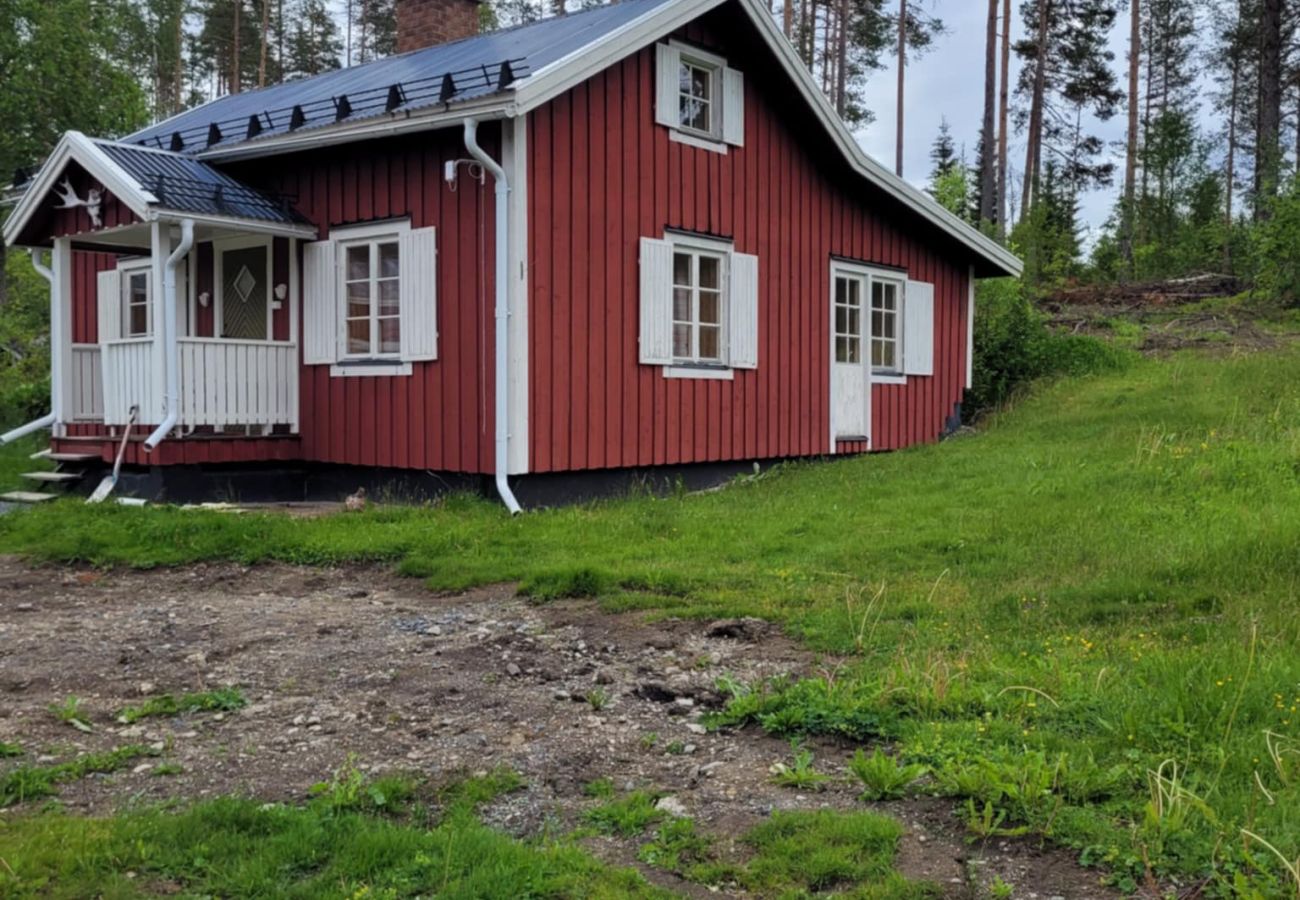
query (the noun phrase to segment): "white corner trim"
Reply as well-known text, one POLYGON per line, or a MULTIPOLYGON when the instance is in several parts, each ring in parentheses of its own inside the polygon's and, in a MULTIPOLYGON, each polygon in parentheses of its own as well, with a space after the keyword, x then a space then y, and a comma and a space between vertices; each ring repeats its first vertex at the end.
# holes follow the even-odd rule
POLYGON ((330 369, 330 377, 364 377, 368 376, 377 377, 410 376, 414 370, 411 362, 395 362, 391 364, 380 364, 345 361, 341 363, 331 364, 330 369))
POLYGON ((872 372, 871 379, 871 384, 896 385, 904 385, 908 383, 908 377, 904 375, 900 375, 872 372))
POLYGON ((669 129, 670 140, 683 144, 724 155, 728 154, 728 144, 694 135, 675 129, 669 129))
POLYGON ((975 320, 975 268, 971 264, 968 275, 968 298, 966 348, 965 388, 969 389, 973 387, 974 324, 975 320))
POLYGON ((665 379, 686 379, 730 381, 734 381, 734 369, 713 367, 695 366, 667 366, 662 369, 665 379))

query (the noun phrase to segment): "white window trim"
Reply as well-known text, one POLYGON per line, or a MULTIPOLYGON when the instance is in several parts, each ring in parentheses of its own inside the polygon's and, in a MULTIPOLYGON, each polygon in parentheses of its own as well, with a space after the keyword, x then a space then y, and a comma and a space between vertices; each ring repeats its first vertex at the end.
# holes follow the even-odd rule
POLYGON ((692 365, 679 364, 662 367, 665 379, 684 379, 733 381, 735 376, 735 369, 724 365, 692 365))
MULTIPOLYGON (((380 375, 399 376, 412 374, 411 363, 401 361, 401 351, 385 354, 351 354, 347 352, 346 309, 346 267, 347 251, 350 246, 379 244, 389 238, 399 243, 402 236, 410 231, 410 219, 394 219, 373 223, 332 229, 329 236, 336 244, 337 271, 335 285, 337 307, 336 332, 339 350, 338 363, 331 365, 331 376, 338 377, 374 376, 380 375)), ((399 308, 399 328, 406 326, 401 321, 399 308)))
MULTIPOLYGON (((678 103, 675 117, 678 123, 671 133, 684 138, 693 138, 707 149, 715 149, 711 145, 721 143, 723 139, 724 118, 723 101, 723 71, 728 64, 725 58, 680 41, 670 40, 668 44, 680 52, 680 61, 691 64, 698 68, 709 70, 710 94, 709 101, 710 111, 710 130, 704 131, 680 124, 680 88, 677 93, 678 103)), ((689 140, 682 143, 694 143, 689 140)))
POLYGON ((151 338, 154 333, 154 312, 152 274, 152 260, 149 256, 118 262, 117 271, 121 277, 119 291, 118 313, 120 338, 124 340, 151 338), (141 334, 131 334, 128 329, 129 319, 128 313, 131 276, 143 273, 146 277, 146 331, 141 334))
POLYGON ((722 141, 699 136, 694 132, 675 129, 670 129, 669 140, 723 155, 728 155, 728 145, 722 141))
POLYGON ((213 253, 213 334, 220 339, 228 339, 222 333, 224 306, 224 267, 223 256, 226 251, 252 248, 262 246, 266 246, 266 281, 268 296, 266 322, 266 341, 274 341, 274 312, 281 307, 274 294, 274 252, 273 237, 258 235, 259 236, 220 238, 212 241, 213 253))
MULTIPOLYGON (((719 292, 719 314, 720 358, 716 360, 674 357, 674 363, 667 368, 690 372, 731 371, 730 358, 731 343, 730 324, 731 257, 734 252, 734 243, 690 234, 667 231, 663 239, 670 243, 674 255, 680 250, 696 253, 702 253, 721 257, 719 292)), ((681 375, 669 376, 665 377, 695 377, 708 378, 710 375, 681 375)), ((672 315, 672 299, 670 295, 668 314, 672 315)), ((670 274, 670 290, 676 289, 670 274)), ((692 289, 698 292, 698 284, 692 289)))
MULTIPOLYGON (((908 275, 904 271, 879 267, 836 257, 832 261, 832 279, 838 271, 866 276, 866 294, 863 313, 870 318, 872 314, 872 284, 877 281, 892 282, 899 286, 898 322, 901 330, 904 320, 903 313, 908 275)), ((899 385, 908 383, 908 377, 902 370, 902 346, 906 336, 900 333, 898 345, 900 366, 898 370, 880 370, 871 365, 872 348, 869 343, 865 350, 865 360, 871 384, 899 385)), ((863 332, 875 339, 874 330, 869 319, 863 332)), ((835 335, 832 321, 832 340, 835 335)), ((832 342, 832 355, 835 348, 832 342)))
MULTIPOLYGON (((874 318, 874 287, 876 283, 891 284, 895 286, 896 305, 894 310, 896 335, 894 339, 896 367, 885 368, 877 367, 870 362, 874 352, 874 345, 869 349, 868 359, 874 382, 886 384, 904 384, 908 381, 904 369, 904 344, 906 340, 904 305, 906 301, 906 288, 907 278, 905 274, 875 272, 871 274, 868 285, 867 310, 874 318)), ((871 332, 873 345, 878 338, 873 327, 871 332)))

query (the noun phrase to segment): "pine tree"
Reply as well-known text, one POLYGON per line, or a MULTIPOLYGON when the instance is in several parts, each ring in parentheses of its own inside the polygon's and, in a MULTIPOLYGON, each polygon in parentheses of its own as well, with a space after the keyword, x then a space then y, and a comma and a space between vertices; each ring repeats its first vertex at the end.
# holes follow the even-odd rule
POLYGON ((339 68, 343 51, 342 41, 337 24, 322 0, 300 0, 295 15, 295 24, 287 39, 285 74, 287 78, 306 77, 339 68))
POLYGON ((945 116, 941 121, 939 131, 931 147, 930 156, 932 167, 929 179, 932 184, 948 174, 961 163, 957 153, 950 126, 945 116))
POLYGON ((391 55, 396 51, 397 39, 395 4, 394 0, 360 0, 360 13, 357 24, 360 47, 360 62, 391 55))

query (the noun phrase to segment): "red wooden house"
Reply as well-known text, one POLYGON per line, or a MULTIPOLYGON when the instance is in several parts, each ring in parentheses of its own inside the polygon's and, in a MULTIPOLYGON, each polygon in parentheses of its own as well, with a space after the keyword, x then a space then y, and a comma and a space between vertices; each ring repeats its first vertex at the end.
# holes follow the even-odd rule
POLYGON ((513 487, 536 491, 558 474, 618 474, 685 465, 701 472, 767 460, 891 449, 937 439, 959 416, 963 390, 970 382, 974 279, 1019 273, 1019 260, 865 156, 819 92, 764 6, 755 0, 634 0, 478 36, 472 0, 398 0, 401 55, 309 79, 221 98, 115 142, 69 133, 33 176, 3 231, 8 244, 51 251, 53 361, 52 414, 26 428, 53 427, 52 451, 66 463, 113 462, 148 470, 165 489, 177 473, 220 473, 226 492, 254 482, 255 473, 332 469, 347 478, 403 471, 490 478, 513 509, 513 487))

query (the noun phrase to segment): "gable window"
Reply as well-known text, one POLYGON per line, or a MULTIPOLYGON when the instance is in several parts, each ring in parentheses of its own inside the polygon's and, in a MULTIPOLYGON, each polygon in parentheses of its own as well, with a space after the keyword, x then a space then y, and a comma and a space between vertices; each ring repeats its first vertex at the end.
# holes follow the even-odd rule
POLYGON ((149 285, 150 279, 148 269, 138 269, 134 271, 124 271, 122 281, 122 313, 121 334, 127 338, 149 336, 151 332, 151 310, 149 285))
POLYGON ((728 255, 685 246, 673 250, 673 355, 678 362, 718 365, 724 361, 723 288, 728 255))
POLYGON ((332 229, 331 239, 307 243, 303 249, 303 358, 306 365, 330 364, 332 376, 375 376, 412 375, 412 363, 437 359, 437 252, 435 228, 412 228, 406 219, 332 229))
POLYGON ((345 320, 345 356, 365 358, 399 355, 401 350, 400 289, 401 285, 400 246, 396 240, 372 240, 344 245, 344 291, 346 299, 345 320))
POLYGON ((727 66, 724 58, 695 47, 674 41, 656 45, 656 91, 655 122, 669 128, 672 140, 725 154, 729 146, 742 146, 744 141, 744 81, 740 72, 727 66))
POLYGON ((872 345, 871 363, 874 371, 881 374, 896 375, 902 372, 901 307, 900 282, 873 278, 871 285, 872 345))

